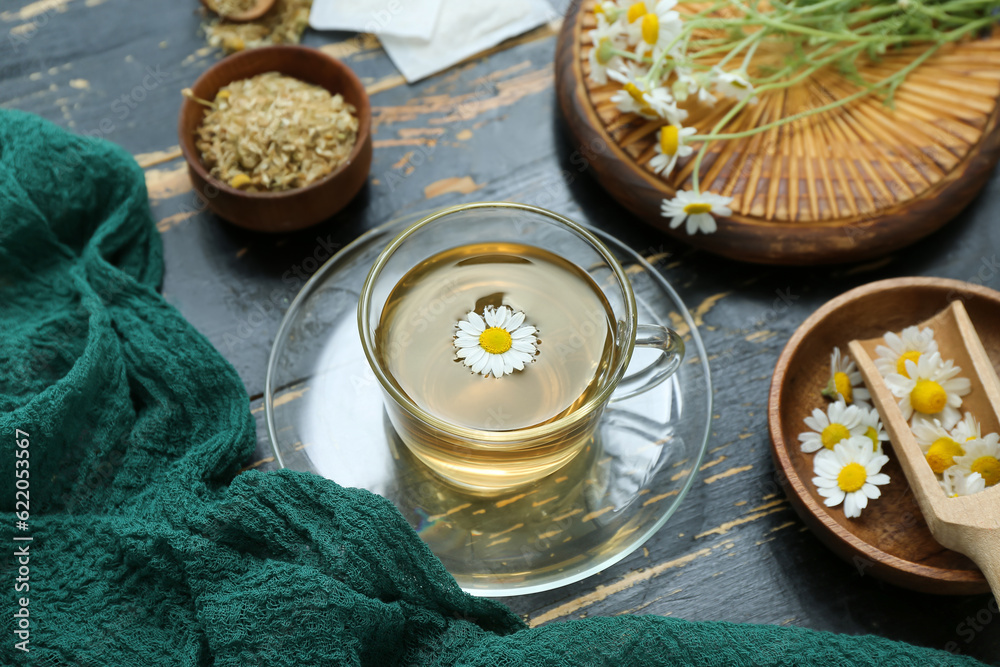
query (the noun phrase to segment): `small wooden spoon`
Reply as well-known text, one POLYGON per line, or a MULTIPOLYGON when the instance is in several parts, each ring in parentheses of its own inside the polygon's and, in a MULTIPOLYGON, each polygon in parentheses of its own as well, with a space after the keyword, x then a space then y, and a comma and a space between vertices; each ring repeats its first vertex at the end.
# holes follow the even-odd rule
MULTIPOLYGON (((979 566, 995 594, 1000 596, 1000 483, 974 495, 948 498, 926 460, 893 395, 873 362, 876 346, 883 344, 883 338, 850 341, 850 354, 857 364, 890 436, 892 446, 932 534, 943 546, 966 555, 979 566)), ((964 399, 960 410, 971 412, 979 421, 984 432, 1000 432, 1000 381, 961 301, 953 301, 950 306, 917 326, 932 328, 943 358, 952 360, 962 369, 961 376, 970 378, 972 390, 964 399)))
POLYGON ((270 10, 275 5, 275 0, 256 0, 256 4, 248 10, 242 13, 226 15, 219 14, 217 6, 214 0, 201 0, 202 3, 208 10, 218 14, 222 18, 227 21, 234 22, 249 22, 260 18, 270 10))

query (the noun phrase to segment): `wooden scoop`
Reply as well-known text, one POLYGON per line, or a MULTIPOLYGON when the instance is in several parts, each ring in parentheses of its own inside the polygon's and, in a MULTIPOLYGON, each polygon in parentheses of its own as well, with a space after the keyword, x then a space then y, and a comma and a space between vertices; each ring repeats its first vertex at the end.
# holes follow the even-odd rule
POLYGON ((235 22, 249 22, 260 18, 270 10, 275 5, 275 0, 258 0, 254 6, 242 13, 225 15, 219 14, 215 0, 201 0, 202 4, 209 10, 217 14, 226 21, 235 22))
MULTIPOLYGON (((1000 596, 1000 483, 976 494, 952 498, 946 496, 923 454, 893 395, 873 362, 876 346, 883 344, 883 338, 850 341, 850 354, 857 364, 890 437, 893 449, 933 536, 943 546, 966 555, 979 566, 996 596, 1000 596)), ((947 308, 919 325, 933 330, 942 358, 953 360, 961 369, 960 376, 969 378, 973 390, 963 398, 960 412, 971 412, 979 421, 984 433, 1000 432, 1000 382, 966 311, 961 301, 953 301, 947 308)))

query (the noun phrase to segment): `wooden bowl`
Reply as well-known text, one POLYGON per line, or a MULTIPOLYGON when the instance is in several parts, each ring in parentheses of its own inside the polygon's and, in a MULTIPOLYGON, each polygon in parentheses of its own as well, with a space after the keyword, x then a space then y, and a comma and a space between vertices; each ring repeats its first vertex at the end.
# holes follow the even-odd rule
MULTIPOLYGON (((946 46, 917 67, 897 90, 894 110, 870 94, 843 106, 743 139, 711 143, 702 166, 702 189, 733 197, 731 218, 719 219, 717 233, 688 236, 682 228, 672 231, 660 212, 660 202, 691 186, 692 158, 685 158, 666 180, 648 167, 661 122, 619 112, 611 99, 616 84, 598 85, 589 79, 590 30, 594 28, 593 0, 572 3, 560 32, 556 55, 556 89, 563 114, 599 184, 639 219, 679 239, 725 257, 756 263, 798 265, 862 261, 908 245, 940 228, 966 206, 985 183, 1000 155, 1000 30, 989 37, 946 46)), ((738 132, 826 104, 861 89, 829 67, 790 88, 760 94, 760 101, 741 110, 721 131, 738 132)), ((913 61, 917 51, 905 49, 887 54, 877 63, 859 63, 860 75, 875 81, 913 61)), ((690 115, 684 124, 705 133, 733 106, 724 99, 713 106, 683 103, 690 115)), ((704 3, 680 2, 676 9, 683 14, 706 8, 704 3)), ((764 64, 782 55, 759 49, 754 59, 764 64)))
POLYGON ((807 429, 802 421, 815 407, 826 408, 827 402, 819 393, 828 381, 830 352, 835 345, 846 353, 849 340, 879 337, 887 331, 897 331, 932 317, 954 300, 962 299, 995 370, 1000 366, 1000 292, 957 280, 913 277, 885 280, 858 287, 828 302, 805 321, 791 337, 776 365, 769 396, 769 422, 773 457, 788 498, 800 517, 827 546, 865 575, 870 574, 898 586, 929 593, 965 595, 989 592, 988 582, 973 562, 963 555, 944 548, 932 537, 891 445, 884 446, 890 461, 883 470, 892 478, 890 484, 880 487, 883 497, 870 503, 858 519, 846 519, 842 507, 827 508, 812 482, 814 455, 801 452, 797 435, 807 429))
POLYGON ((287 232, 309 227, 329 218, 346 206, 367 181, 372 157, 370 100, 359 78, 343 63, 317 50, 301 46, 279 45, 244 51, 223 59, 201 75, 191 88, 195 97, 212 100, 220 89, 227 84, 263 73, 275 71, 324 88, 334 94, 339 93, 355 108, 359 123, 357 141, 347 161, 325 177, 304 187, 287 191, 255 193, 242 191, 212 177, 202 163, 195 141, 195 132, 205 114, 205 106, 185 97, 181 107, 178 130, 181 149, 188 164, 190 177, 195 189, 217 215, 241 227, 264 232, 287 232))

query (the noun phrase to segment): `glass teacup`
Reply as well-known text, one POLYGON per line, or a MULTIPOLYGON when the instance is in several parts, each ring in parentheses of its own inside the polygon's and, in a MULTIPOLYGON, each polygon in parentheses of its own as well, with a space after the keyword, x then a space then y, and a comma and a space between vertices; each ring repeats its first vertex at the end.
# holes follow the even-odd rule
MULTIPOLYGON (((451 484, 478 492, 499 492, 540 479, 562 468, 594 440, 595 429, 608 403, 638 395, 661 383, 678 369, 684 354, 684 343, 677 333, 662 325, 637 323, 635 298, 626 271, 600 240, 582 226, 556 213, 524 204, 487 202, 457 206, 434 213, 404 230, 380 253, 363 286, 358 313, 362 345, 369 363, 382 388, 388 417, 401 440, 418 459, 451 484), (529 248, 553 257, 587 277, 607 310, 607 334, 599 365, 584 394, 560 415, 533 425, 506 428, 500 422, 474 428, 420 406, 422 397, 408 395, 391 371, 392 355, 402 353, 384 339, 383 313, 398 285, 418 267, 451 248, 460 253, 462 247, 529 248), (655 360, 639 370, 626 375, 636 345, 660 351, 655 360)), ((474 309, 481 299, 458 298, 446 307, 463 312, 474 309)), ((484 295, 490 291, 490 285, 477 286, 484 295)), ((552 353, 540 344, 538 354, 552 353)), ((506 381, 494 377, 483 381, 506 381)))

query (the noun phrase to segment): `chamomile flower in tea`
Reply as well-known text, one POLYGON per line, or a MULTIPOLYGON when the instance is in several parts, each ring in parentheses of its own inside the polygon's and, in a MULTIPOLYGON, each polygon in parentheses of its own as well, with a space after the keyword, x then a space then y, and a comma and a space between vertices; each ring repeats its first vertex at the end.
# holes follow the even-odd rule
POLYGON ((882 467, 889 461, 888 456, 873 452, 870 439, 863 436, 854 436, 835 445, 833 449, 819 452, 814 459, 814 482, 821 496, 825 498, 824 504, 830 508, 843 503, 845 515, 849 518, 857 518, 868 504, 869 499, 877 499, 882 495, 878 486, 888 484, 890 480, 889 476, 881 472, 882 467))
POLYGON ((938 419, 946 429, 954 426, 962 416, 957 409, 962 406, 962 397, 971 392, 971 384, 968 378, 958 377, 961 369, 950 360, 943 361, 939 352, 924 354, 915 362, 909 359, 905 361, 906 375, 894 373, 885 378, 886 385, 899 400, 899 406, 904 418, 908 420, 915 415, 922 418, 931 417, 938 419))
POLYGON ((896 373, 908 377, 905 365, 906 360, 917 362, 922 355, 938 352, 938 345, 934 338, 933 331, 929 328, 919 329, 916 325, 905 328, 899 335, 893 332, 886 333, 883 338, 885 344, 877 346, 875 351, 878 356, 874 361, 877 368, 884 378, 896 373))
POLYGON ((889 437, 882 424, 880 418, 878 411, 874 408, 866 408, 858 406, 859 417, 858 424, 859 431, 863 429, 862 433, 872 441, 873 449, 876 453, 882 453, 882 443, 888 441, 889 437))
POLYGON ((960 467, 954 466, 943 473, 943 477, 939 482, 947 497, 951 498, 970 495, 977 493, 985 489, 985 483, 982 477, 979 473, 967 473, 962 471, 960 467))
POLYGON ((950 432, 944 428, 939 420, 919 420, 913 424, 912 429, 915 438, 932 470, 937 474, 942 474, 955 465, 955 457, 961 456, 965 454, 962 444, 956 440, 950 432))
POLYGON ((1000 435, 992 433, 982 438, 964 443, 965 455, 955 457, 954 461, 959 470, 966 474, 978 473, 983 479, 986 487, 993 486, 1000 482, 1000 435))
POLYGON ((506 374, 524 370, 526 364, 533 360, 537 342, 535 326, 524 325, 525 316, 524 312, 515 312, 506 306, 495 308, 489 305, 481 316, 475 312, 469 312, 464 320, 458 322, 456 326, 458 330, 454 343, 458 356, 475 373, 501 378, 506 374))
POLYGON ((826 387, 822 392, 824 396, 832 400, 842 400, 849 405, 855 404, 867 408, 870 397, 870 393, 864 386, 862 377, 854 361, 845 354, 841 354, 839 347, 834 347, 831 357, 830 368, 830 378, 826 387))
POLYGON ((818 408, 814 409, 811 415, 805 418, 803 422, 812 430, 799 434, 802 452, 811 453, 824 448, 831 450, 839 443, 854 436, 865 435, 866 431, 862 426, 860 409, 856 406, 848 406, 842 400, 830 404, 826 412, 818 408))

